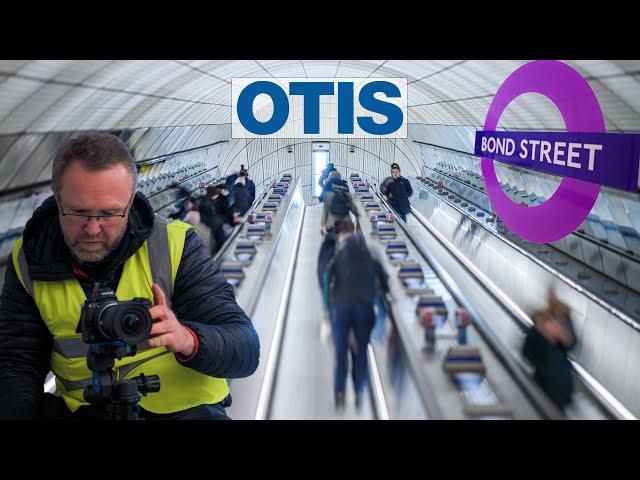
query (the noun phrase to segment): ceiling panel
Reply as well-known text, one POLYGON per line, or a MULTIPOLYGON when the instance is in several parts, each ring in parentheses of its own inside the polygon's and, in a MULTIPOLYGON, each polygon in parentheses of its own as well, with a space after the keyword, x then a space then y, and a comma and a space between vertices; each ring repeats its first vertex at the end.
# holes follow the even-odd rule
MULTIPOLYGON (((409 109, 409 121, 431 124, 460 125, 482 122, 492 97, 505 78, 527 60, 361 60, 236 60, 175 60, 49 61, 0 61, 0 72, 6 72, 8 76, 0 77, 0 135, 23 131, 45 131, 66 129, 147 127, 165 125, 216 124, 230 120, 230 78, 235 77, 303 77, 399 77, 406 76, 409 81, 409 105, 420 105, 409 109)), ((638 131, 640 127, 640 62, 635 60, 580 60, 567 62, 588 77, 605 114, 608 130, 638 131)), ((508 107, 503 123, 510 128, 562 128, 556 109, 547 102, 524 98, 508 107)))

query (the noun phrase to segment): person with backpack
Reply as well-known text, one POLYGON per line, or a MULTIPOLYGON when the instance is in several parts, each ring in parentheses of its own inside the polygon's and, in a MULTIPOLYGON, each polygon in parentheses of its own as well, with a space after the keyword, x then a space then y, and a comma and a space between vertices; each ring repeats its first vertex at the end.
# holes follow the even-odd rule
POLYGON ((355 234, 354 224, 348 216, 337 222, 335 226, 336 238, 336 253, 328 265, 324 277, 323 298, 331 313, 331 324, 335 355, 334 386, 335 407, 343 409, 345 402, 346 382, 348 367, 349 333, 353 332, 356 344, 352 346, 352 377, 354 384, 356 408, 360 408, 368 379, 367 348, 375 321, 374 304, 378 295, 385 295, 388 291, 388 277, 381 263, 369 250, 361 237, 355 234))
POLYGON ((324 182, 321 193, 319 197, 319 202, 324 202, 327 194, 331 191, 333 186, 336 185, 341 186, 348 190, 348 183, 342 179, 341 174, 337 170, 333 170, 335 171, 330 172, 327 179, 324 182))
POLYGON ((410 211, 409 197, 413 194, 410 182, 405 178, 400 175, 400 166, 396 163, 391 164, 391 176, 384 179, 379 188, 380 192, 398 214, 402 220, 406 222, 406 216, 410 211))
POLYGON ((324 197, 324 204, 322 220, 321 233, 330 232, 333 228, 336 221, 346 217, 352 212, 358 217, 358 212, 352 197, 348 189, 348 184, 342 179, 339 172, 335 171, 330 174, 330 177, 325 184, 329 188, 324 197))
POLYGON ((348 190, 348 185, 340 179, 340 175, 337 171, 331 172, 331 178, 326 182, 331 184, 332 188, 327 194, 323 208, 323 213, 321 225, 321 234, 325 236, 320 248, 317 264, 317 274, 319 283, 322 287, 322 276, 327 264, 334 254, 335 244, 336 239, 333 231, 336 222, 345 218, 349 218, 349 212, 353 212, 358 217, 358 212, 351 195, 348 190))
POLYGON ((333 163, 329 162, 326 166, 322 171, 318 181, 318 185, 321 187, 324 187, 325 179, 326 181, 329 177, 330 173, 337 170, 334 165, 333 163))

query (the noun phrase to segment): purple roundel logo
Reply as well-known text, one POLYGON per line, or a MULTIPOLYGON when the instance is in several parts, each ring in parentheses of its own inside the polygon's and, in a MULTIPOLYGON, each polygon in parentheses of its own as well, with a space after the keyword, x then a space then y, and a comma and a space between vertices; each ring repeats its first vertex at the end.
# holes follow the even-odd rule
MULTIPOLYGON (((601 109, 594 93, 587 82, 575 69, 559 61, 533 61, 520 67, 507 78, 498 90, 489 108, 484 126, 484 131, 494 131, 505 108, 517 97, 526 93, 539 93, 550 99, 560 111, 568 132, 606 132, 605 123, 601 109)), ((487 193, 498 216, 514 233, 532 242, 543 243, 559 240, 575 230, 584 220, 592 209, 600 191, 600 185, 573 178, 564 178, 551 198, 535 208, 514 203, 502 189, 496 175, 492 159, 482 157, 481 166, 487 193)))

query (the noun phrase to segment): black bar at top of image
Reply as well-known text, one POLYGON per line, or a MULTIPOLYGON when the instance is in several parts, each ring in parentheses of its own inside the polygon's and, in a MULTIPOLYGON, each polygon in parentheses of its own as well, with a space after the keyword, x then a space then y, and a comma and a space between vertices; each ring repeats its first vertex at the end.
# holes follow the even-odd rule
POLYGON ((444 14, 437 12, 430 4, 420 11, 413 6, 407 4, 400 6, 388 6, 392 11, 372 6, 351 12, 318 7, 304 14, 290 9, 266 5, 254 10, 249 4, 243 12, 212 12, 182 11, 178 8, 169 18, 155 19, 156 12, 143 11, 137 19, 124 14, 118 17, 76 16, 60 20, 41 19, 38 23, 26 12, 29 28, 0 31, 4 59, 218 59, 222 60, 271 59, 335 60, 378 59, 412 60, 417 59, 618 59, 637 58, 637 26, 633 24, 634 15, 623 15, 616 9, 598 9, 597 18, 586 19, 577 14, 568 17, 546 14, 538 4, 535 12, 525 9, 512 17, 501 18, 499 5, 458 6, 457 11, 444 14))

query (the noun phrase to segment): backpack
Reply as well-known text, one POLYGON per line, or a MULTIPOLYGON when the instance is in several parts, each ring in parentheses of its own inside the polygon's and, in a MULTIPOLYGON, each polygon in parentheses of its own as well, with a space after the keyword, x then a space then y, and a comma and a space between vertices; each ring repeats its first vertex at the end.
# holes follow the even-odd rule
POLYGON ((343 218, 347 216, 350 210, 349 205, 348 197, 346 192, 340 189, 334 192, 334 195, 330 203, 329 208, 330 213, 335 217, 339 218, 343 218))

